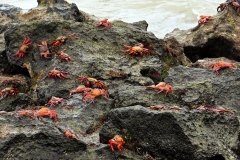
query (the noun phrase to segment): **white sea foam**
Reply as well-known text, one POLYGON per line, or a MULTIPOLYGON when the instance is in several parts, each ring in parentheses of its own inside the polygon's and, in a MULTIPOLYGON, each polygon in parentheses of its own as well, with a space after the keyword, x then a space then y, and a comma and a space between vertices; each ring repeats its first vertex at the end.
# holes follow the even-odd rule
MULTIPOLYGON (((102 18, 108 18, 111 20, 122 20, 128 22, 134 22, 142 20, 146 20, 149 24, 148 30, 152 32, 157 36, 161 38, 167 33, 171 31, 175 28, 186 29, 193 27, 197 25, 197 21, 200 15, 212 15, 216 14, 217 5, 225 1, 223 0, 176 0, 172 1, 166 0, 67 0, 68 2, 78 4, 79 9, 96 16, 102 18)), ((4 3, 14 5, 20 7, 24 9, 29 9, 37 6, 37 0, 0 0, 0 3, 4 3)))

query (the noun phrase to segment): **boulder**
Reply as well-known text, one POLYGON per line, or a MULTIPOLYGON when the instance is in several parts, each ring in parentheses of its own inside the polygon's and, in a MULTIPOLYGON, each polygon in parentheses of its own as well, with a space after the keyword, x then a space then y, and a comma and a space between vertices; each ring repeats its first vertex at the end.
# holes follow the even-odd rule
POLYGON ((210 112, 191 110, 175 111, 167 110, 163 111, 159 110, 153 110, 137 105, 139 106, 133 106, 115 109, 110 112, 107 120, 100 132, 100 137, 103 143, 107 143, 109 139, 113 138, 114 135, 118 134, 125 138, 126 143, 124 147, 126 149, 122 152, 127 152, 128 149, 136 151, 144 157, 140 158, 143 159, 146 154, 156 159, 198 160, 221 159, 229 159, 236 160, 240 157, 235 153, 239 149, 237 145, 239 142, 239 122, 237 116, 228 113, 222 114, 210 112))

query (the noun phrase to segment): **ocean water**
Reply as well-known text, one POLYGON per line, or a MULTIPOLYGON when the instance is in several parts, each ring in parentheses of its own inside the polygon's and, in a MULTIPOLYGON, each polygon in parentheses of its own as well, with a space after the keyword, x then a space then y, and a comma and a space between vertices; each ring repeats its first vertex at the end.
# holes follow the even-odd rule
MULTIPOLYGON (((166 0, 66 0, 71 3, 76 3, 80 10, 82 10, 92 15, 94 15, 100 18, 107 18, 110 20, 122 20, 128 22, 134 22, 142 20, 146 20, 149 24, 148 31, 152 32, 158 37, 163 39, 164 35, 170 32, 175 28, 184 29, 188 29, 193 27, 197 25, 197 22, 200 15, 213 15, 217 13, 216 9, 219 4, 226 1, 222 0, 172 0, 174 1, 166 0)), ((22 8, 26 10, 37 6, 37 0, 0 0, 0 3, 4 3, 14 5, 22 8)))

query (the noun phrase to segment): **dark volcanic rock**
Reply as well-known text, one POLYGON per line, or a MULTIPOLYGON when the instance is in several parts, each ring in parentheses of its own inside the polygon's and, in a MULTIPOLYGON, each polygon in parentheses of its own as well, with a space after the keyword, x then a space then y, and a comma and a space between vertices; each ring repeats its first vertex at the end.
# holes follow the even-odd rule
POLYGON ((186 55, 190 60, 194 62, 198 60, 198 59, 209 58, 225 57, 233 60, 240 61, 240 52, 239 41, 240 41, 239 37, 240 29, 239 25, 238 25, 240 21, 239 16, 236 12, 232 7, 228 6, 224 11, 216 16, 214 16, 214 20, 210 21, 206 24, 189 30, 183 31, 176 29, 171 33, 170 33, 165 37, 175 37, 184 47, 184 51, 186 55))
POLYGON ((155 111, 139 106, 132 106, 113 110, 109 113, 107 121, 100 132, 100 137, 105 143, 116 134, 122 135, 126 140, 126 148, 138 151, 143 154, 148 154, 157 159, 194 160, 192 159, 201 160, 210 159, 216 157, 221 157, 224 159, 237 159, 237 155, 233 152, 238 142, 239 122, 236 116, 229 114, 219 114, 207 112, 191 111, 155 111))
POLYGON ((230 69, 220 70, 220 75, 216 75, 212 70, 201 68, 191 68, 182 66, 178 66, 171 69, 168 76, 165 80, 173 86, 176 93, 171 97, 173 101, 177 102, 179 105, 183 105, 191 107, 195 105, 206 105, 221 106, 232 109, 239 112, 239 98, 240 92, 239 87, 240 69, 232 70, 230 69))
MULTIPOLYGON (((0 159, 74 159, 78 160, 107 159, 132 159, 201 160, 226 159, 235 160, 239 159, 239 122, 237 118, 239 111, 239 69, 234 70, 228 69, 221 70, 218 76, 209 69, 209 64, 219 59, 207 59, 201 60, 194 64, 189 61, 204 57, 186 47, 188 42, 202 48, 202 44, 207 43, 208 47, 214 47, 215 42, 226 42, 215 40, 210 43, 206 42, 202 43, 196 36, 192 41, 188 37, 186 43, 178 42, 179 38, 158 39, 151 33, 147 32, 148 25, 146 21, 142 21, 131 24, 120 21, 113 21, 113 28, 103 30, 97 26, 97 21, 85 13, 79 10, 75 4, 69 4, 61 0, 39 0, 39 6, 26 13, 22 13, 17 9, 0 11, 0 69, 1 73, 0 82, 2 84, 5 79, 11 80, 18 79, 21 83, 2 85, 1 89, 8 87, 15 87, 19 89, 19 94, 0 98, 0 104, 0 128, 0 159), (70 90, 76 89, 80 85, 79 76, 88 76, 103 81, 108 86, 109 98, 99 97, 95 98, 93 103, 82 103, 82 93, 70 95, 70 90), (15 111, 25 108, 39 109, 41 105, 46 105, 53 95, 64 99, 61 104, 49 107, 57 112, 59 120, 53 125, 48 117, 41 121, 24 117, 18 118, 15 111), (122 155, 117 151, 112 153, 108 145, 101 143, 105 143, 116 134, 122 134, 126 142, 126 148, 122 155), (149 55, 131 58, 129 54, 119 51, 126 49, 124 45, 133 46, 142 42, 150 51, 149 55), (202 105, 222 107, 233 110, 233 114, 227 113, 221 114, 204 111, 187 111, 195 106, 202 105), (170 93, 166 96, 151 89, 146 89, 145 86, 156 84, 164 81, 173 86, 174 94, 170 93), (180 112, 168 111, 154 111, 142 107, 155 105, 177 105, 185 110, 180 112), (25 36, 29 36, 32 42, 31 46, 26 51, 26 57, 19 59, 15 55, 19 49, 25 36), (48 45, 51 55, 48 59, 41 58, 38 46, 43 40, 49 40, 48 45), (66 79, 50 78, 47 73, 54 68, 68 73, 66 79), (60 36, 67 36, 74 33, 78 37, 72 38, 67 38, 65 42, 56 48, 52 47, 52 43, 60 36), (56 52, 63 50, 73 59, 69 62, 61 62, 56 52), (63 132, 66 128, 76 135, 81 140, 75 140, 64 137, 63 132)), ((219 52, 217 56, 221 55, 233 59, 238 54, 226 55, 219 52)), ((221 49, 229 47, 228 43, 220 45, 221 49)), ((211 24, 209 24, 198 29, 205 29, 211 24)), ((216 26, 216 30, 222 28, 216 26)), ((203 32, 205 36, 210 34, 203 32)))
POLYGON ((73 139, 67 139, 62 132, 51 123, 44 123, 37 120, 16 117, 15 112, 10 115, 1 115, 0 124, 1 129, 0 134, 0 157, 4 159, 73 159, 70 157, 76 157, 80 153, 86 150, 86 144, 81 141, 73 139))

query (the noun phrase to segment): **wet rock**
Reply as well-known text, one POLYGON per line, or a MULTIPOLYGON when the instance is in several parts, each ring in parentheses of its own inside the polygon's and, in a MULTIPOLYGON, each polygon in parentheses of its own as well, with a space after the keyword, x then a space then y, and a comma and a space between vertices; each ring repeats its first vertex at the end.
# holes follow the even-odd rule
POLYGON ((165 41, 164 50, 170 54, 178 59, 182 64, 183 65, 188 65, 192 62, 185 56, 184 51, 184 49, 182 45, 173 37, 169 37, 171 38, 166 38, 165 41))
POLYGON ((225 57, 232 60, 238 61, 240 60, 239 49, 240 51, 239 42, 239 33, 240 28, 238 25, 240 20, 239 16, 233 8, 229 5, 223 12, 214 17, 214 19, 210 21, 206 24, 198 26, 194 29, 183 31, 176 29, 171 33, 170 33, 165 37, 174 37, 183 45, 185 54, 192 62, 196 62, 199 59, 208 58, 212 58, 225 57))
POLYGON ((1 75, 0 78, 0 89, 1 91, 7 88, 16 88, 18 93, 17 95, 3 95, 0 99, 0 110, 9 111, 13 111, 17 109, 26 108, 24 107, 29 106, 33 105, 33 101, 29 95, 25 94, 29 89, 28 83, 26 77, 22 75, 12 75, 14 76, 8 75, 1 75))
MULTIPOLYGON (((16 15, 19 14, 22 9, 11 5, 5 4, 0 4, 0 21, 2 24, 0 25, 2 25, 4 21, 5 24, 7 20, 7 22, 11 21, 11 19, 16 19, 16 15)), ((1 32, 2 27, 0 30, 1 32)))
MULTIPOLYGON (((178 38, 169 38, 164 40, 156 38, 154 34, 147 32, 147 24, 145 20, 131 24, 120 21, 113 21, 113 28, 103 30, 97 26, 97 21, 78 9, 76 5, 57 0, 55 1, 39 1, 39 6, 26 13, 13 13, 15 18, 0 16, 3 20, 0 39, 0 63, 1 71, 9 76, 20 75, 25 77, 23 83, 18 84, 20 91, 19 95, 2 98, 0 102, 0 118, 0 125, 6 128, 7 132, 0 131, 0 157, 2 156, 6 159, 10 159, 14 156, 20 159, 32 159, 38 157, 45 160, 47 154, 52 159, 152 159, 215 159, 219 158, 236 159, 239 150, 238 131, 239 124, 237 119, 239 99, 239 69, 234 70, 228 69, 221 70, 219 77, 207 67, 209 63, 215 61, 211 59, 200 61, 194 64, 190 64, 191 57, 186 58, 186 47, 182 42, 178 43, 178 38), (95 78, 104 82, 108 86, 109 98, 99 97, 95 98, 93 103, 82 103, 82 93, 70 95, 70 91, 78 87, 82 83, 76 78, 80 76, 86 76, 95 78), (59 120, 54 126, 49 118, 44 118, 44 122, 24 117, 18 119, 15 115, 4 115, 5 111, 11 111, 11 113, 24 108, 39 109, 39 106, 47 105, 52 96, 63 98, 63 103, 49 107, 58 113, 59 120), (185 109, 193 108, 194 105, 209 105, 226 107, 233 110, 235 115, 187 111, 180 112, 162 111, 153 111, 139 106, 131 107, 135 105, 150 106, 159 104, 166 105, 177 105, 185 109), (123 155, 118 152, 113 153, 105 143, 117 133, 124 135, 127 140, 126 149, 123 155), (120 52, 125 49, 124 45, 133 46, 141 42, 150 50, 150 54, 142 57, 138 56, 133 58, 127 53, 120 52), (157 93, 156 90, 146 89, 145 86, 157 84, 164 81, 174 87, 174 94, 170 93, 166 96, 162 93, 157 93), (26 52, 26 57, 19 60, 16 56, 25 36, 29 36, 33 42, 26 52), (49 40, 48 45, 51 55, 47 59, 40 57, 40 52, 38 46, 43 40, 49 40), (52 78, 47 75, 53 68, 66 72, 67 78, 52 78), (69 62, 61 62, 56 52, 63 50, 73 59, 69 62), (78 136, 81 141, 65 139, 62 132, 67 129, 78 136), (52 43, 60 36, 66 36, 65 42, 54 49, 52 43), (73 38, 67 37, 73 33, 77 36, 73 38), (37 151, 32 151, 32 145, 37 151), (28 153, 29 148, 33 154, 28 153), (5 137, 1 139, 1 133, 5 137), (187 65, 188 67, 177 65, 187 65)), ((9 88, 15 84, 9 84, 9 88)), ((193 52, 193 56, 198 56, 193 52)))
POLYGON ((197 160, 210 159, 214 157, 222 157, 225 159, 237 159, 237 156, 233 149, 238 142, 239 122, 236 115, 211 113, 199 111, 157 111, 148 109, 141 106, 132 106, 130 107, 121 108, 113 110, 109 113, 107 121, 100 132, 100 137, 105 144, 106 142, 116 134, 120 134, 125 138, 126 142, 125 148, 133 150, 141 151, 142 155, 149 154, 154 158, 159 159, 179 159, 190 160, 194 159, 197 160), (225 138, 226 136, 232 137, 230 138, 225 138))
POLYGON ((220 70, 220 74, 216 75, 212 70, 204 68, 193 68, 181 66, 177 66, 170 69, 169 74, 165 81, 171 84, 175 90, 175 94, 171 97, 173 102, 174 101, 184 106, 189 106, 190 108, 195 105, 204 105, 223 106, 227 108, 230 108, 238 112, 239 112, 239 93, 240 95, 239 88, 239 69, 224 69, 220 70))
POLYGON ((147 31, 148 25, 148 24, 144 19, 144 21, 134 22, 133 25, 137 26, 135 27, 140 27, 142 29, 147 31))
POLYGON ((12 115, 1 115, 0 124, 1 128, 0 135, 0 157, 4 159, 47 159, 51 158, 52 159, 71 159, 86 150, 86 144, 81 141, 73 139, 67 139, 62 132, 51 123, 44 123, 37 120, 32 119, 28 118, 19 118, 14 114, 12 115))

